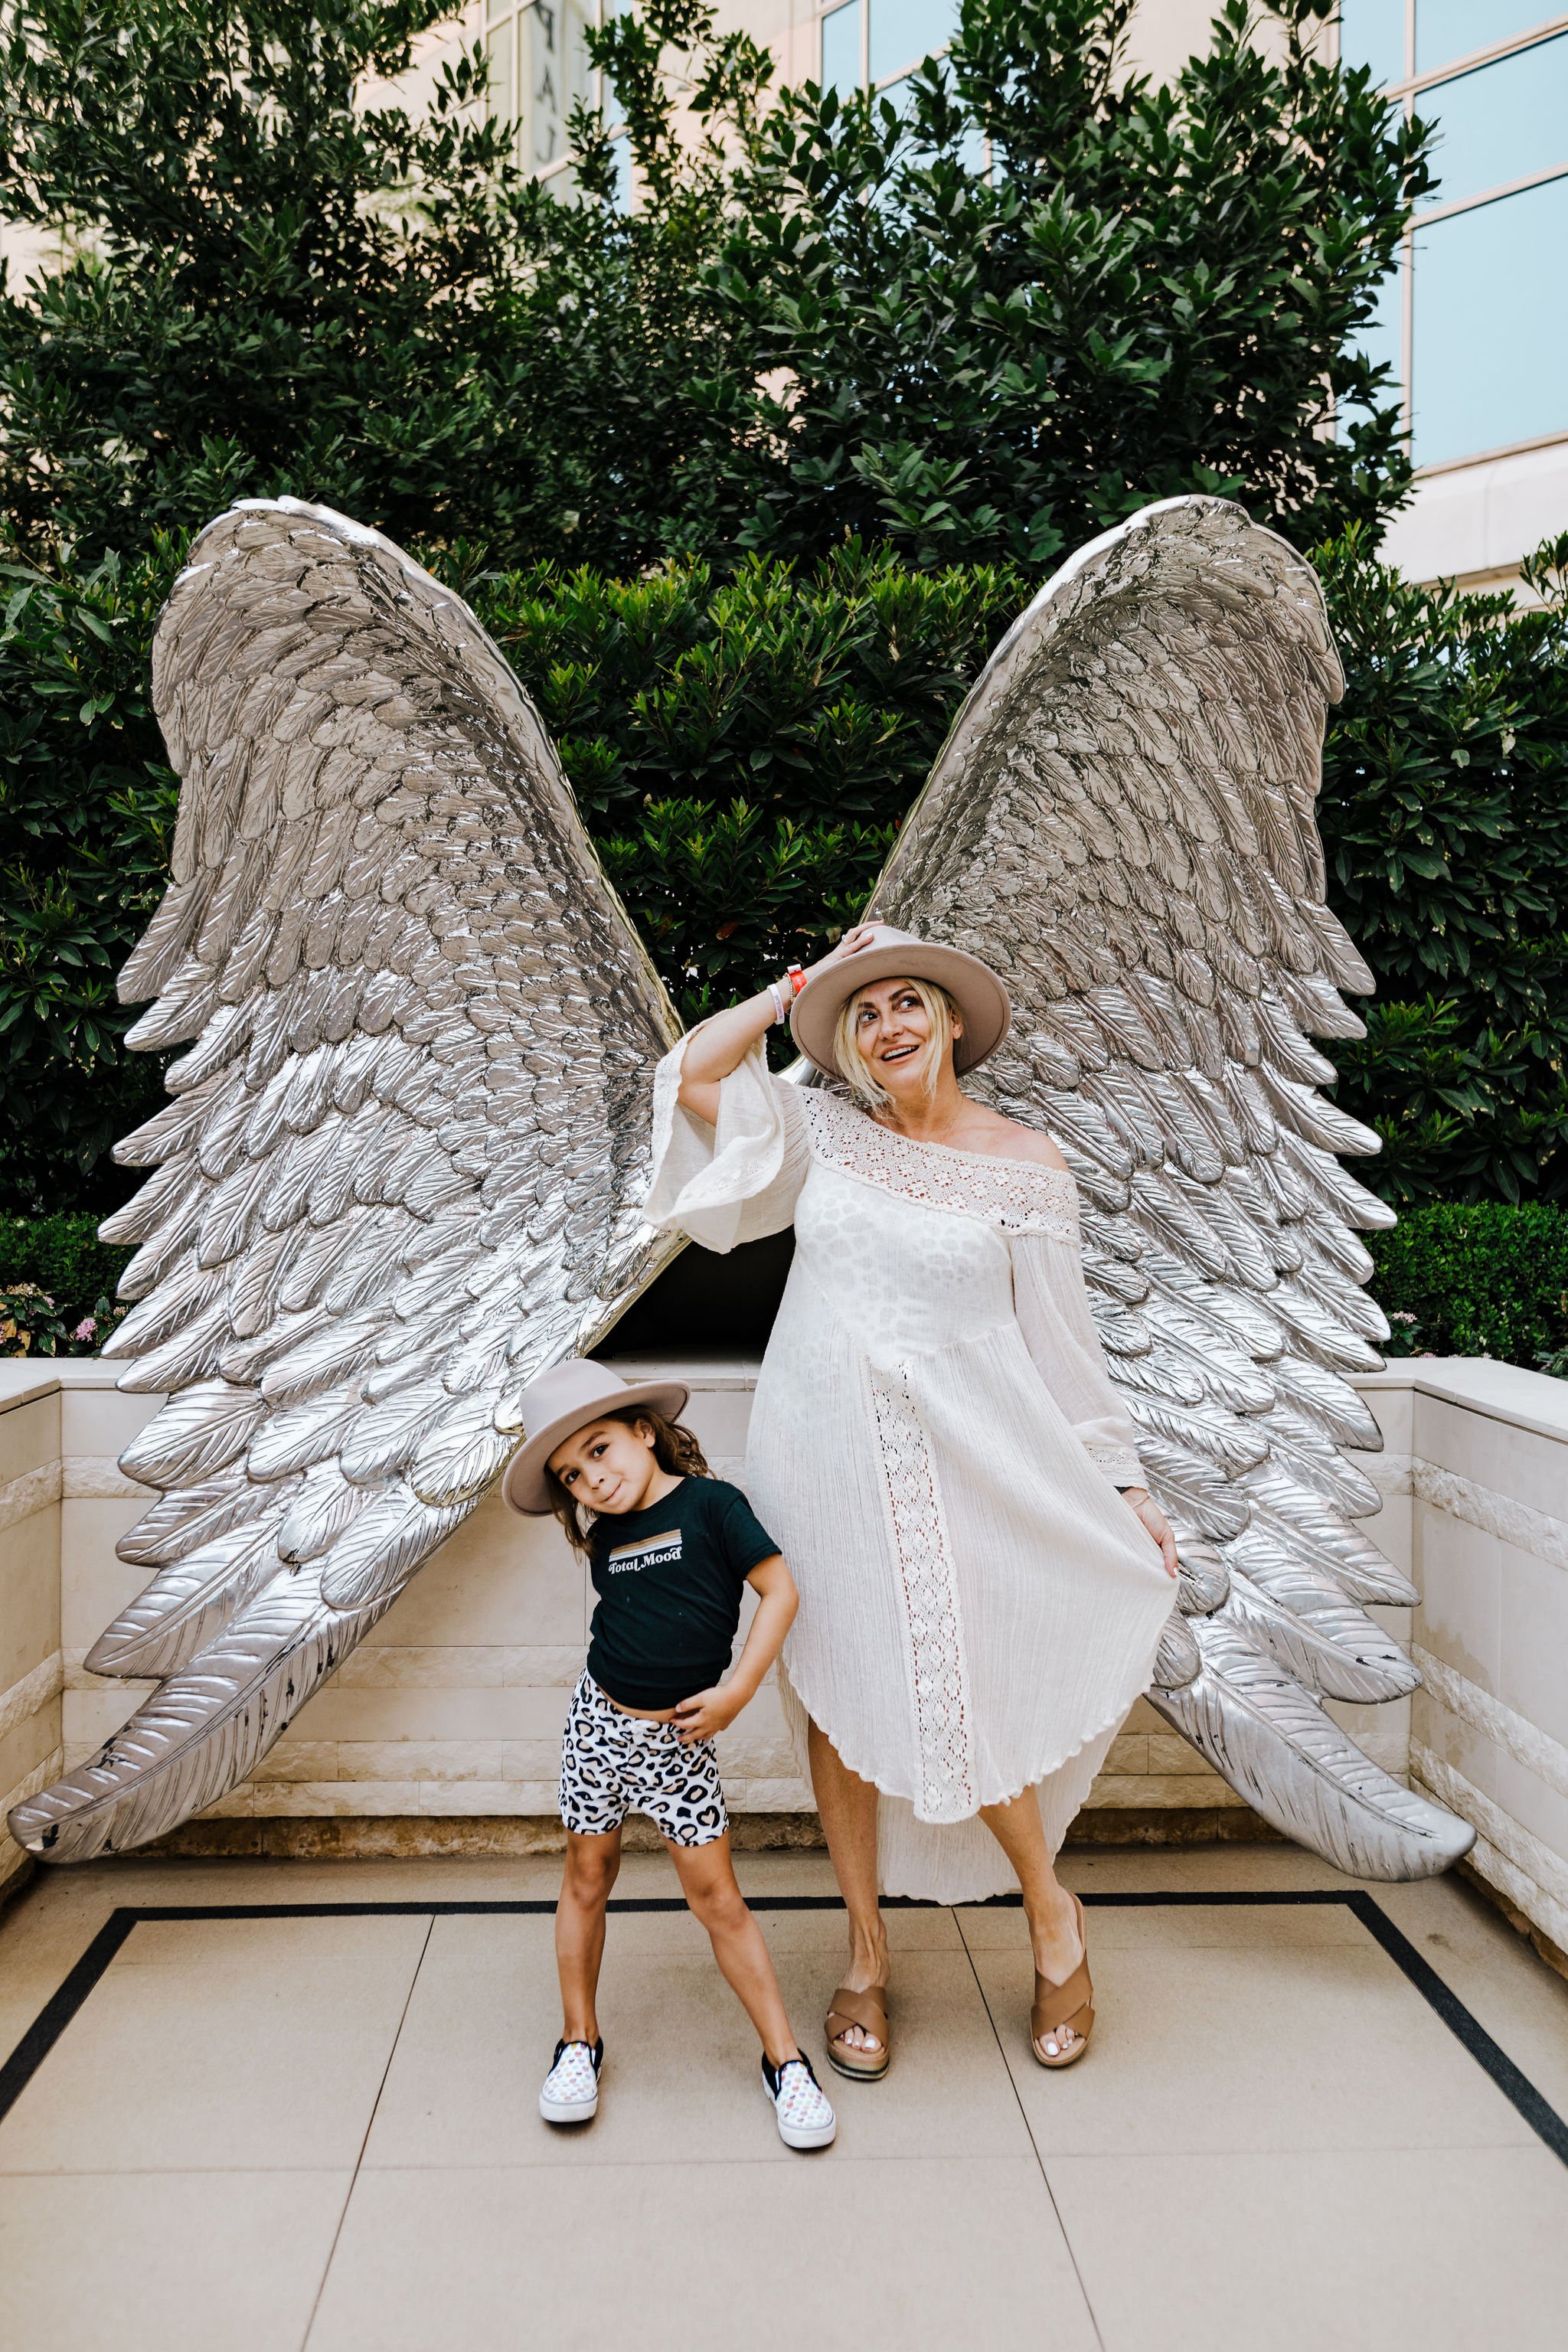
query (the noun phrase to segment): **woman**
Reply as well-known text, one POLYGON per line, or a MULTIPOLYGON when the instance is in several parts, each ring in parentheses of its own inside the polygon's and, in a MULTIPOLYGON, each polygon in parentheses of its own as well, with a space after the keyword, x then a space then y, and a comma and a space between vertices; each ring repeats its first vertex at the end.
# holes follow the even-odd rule
POLYGON ((1080 1907, 1056 1879, 1052 1860, 1129 1706, 1147 1685, 1176 1573, 1173 1538, 1142 1483, 1132 1432, 1110 1383, 1087 1307, 1073 1180, 1051 1142, 966 1097, 957 1081, 1002 1041, 1011 1011, 1002 981, 976 958, 873 924, 852 930, 823 962, 705 1022, 665 1058, 657 1076, 651 1220, 718 1250, 795 1224, 795 1257, 756 1387, 746 1487, 790 1559, 803 1603, 779 1672, 791 1727, 804 1748, 849 1923, 850 1961, 827 2018, 828 2056, 841 2074, 875 2080, 889 2065, 887 1946, 877 1897, 883 1888, 947 1903, 977 1900, 1018 1882, 1035 1950, 1032 2048, 1043 2065, 1081 2057, 1093 2020, 1080 1907), (848 1097, 769 1076, 762 1040, 787 1010, 796 1044, 848 1097))

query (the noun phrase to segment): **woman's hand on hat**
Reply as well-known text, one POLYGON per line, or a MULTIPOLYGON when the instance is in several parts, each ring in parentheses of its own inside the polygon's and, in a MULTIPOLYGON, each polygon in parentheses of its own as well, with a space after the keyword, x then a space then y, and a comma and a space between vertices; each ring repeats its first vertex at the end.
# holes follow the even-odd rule
POLYGON ((879 923, 869 921, 853 927, 842 934, 838 941, 826 954, 806 969, 807 980, 875 944, 878 931, 881 927, 879 923))

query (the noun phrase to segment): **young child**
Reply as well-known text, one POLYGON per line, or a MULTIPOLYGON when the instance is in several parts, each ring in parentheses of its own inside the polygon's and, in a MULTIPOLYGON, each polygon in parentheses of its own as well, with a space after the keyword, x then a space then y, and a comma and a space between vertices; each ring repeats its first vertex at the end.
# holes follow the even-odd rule
POLYGON ((696 1439, 677 1420, 689 1391, 676 1383, 629 1386, 603 1366, 575 1359, 542 1374, 523 1393, 526 1441, 507 1469, 503 1490, 511 1507, 527 1515, 556 1514, 574 1549, 586 1555, 597 1595, 586 1665, 572 1701, 563 1742, 559 1795, 568 1849, 555 1928, 564 2027, 538 2104, 550 2123, 584 2123, 596 2113, 603 2049, 595 2006, 608 1900, 620 1864, 623 1822, 628 1811, 646 1812, 662 1833, 690 1909, 709 1932, 719 1965, 761 2035, 763 2076, 783 2140, 793 2148, 825 2147, 836 2136, 835 2114, 794 2038, 764 1939, 743 1900, 734 1873, 712 1738, 741 1714, 778 1655, 798 1602, 784 1560, 737 1488, 710 1475, 696 1439), (725 1680, 746 1582, 760 1600, 740 1660, 725 1680))

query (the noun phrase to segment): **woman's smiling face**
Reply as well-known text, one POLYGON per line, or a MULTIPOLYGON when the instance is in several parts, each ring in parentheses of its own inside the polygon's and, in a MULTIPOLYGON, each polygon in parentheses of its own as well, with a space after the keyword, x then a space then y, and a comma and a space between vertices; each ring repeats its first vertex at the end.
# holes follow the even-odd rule
MULTIPOLYGON (((926 1054, 933 1034, 931 1016, 919 992, 908 979, 895 978, 869 984, 858 993, 854 1012, 854 1039, 879 1084, 896 1100, 911 1100, 925 1096, 926 1054)), ((955 1038, 962 1034, 962 1021, 954 1012, 952 1029, 955 1038)))

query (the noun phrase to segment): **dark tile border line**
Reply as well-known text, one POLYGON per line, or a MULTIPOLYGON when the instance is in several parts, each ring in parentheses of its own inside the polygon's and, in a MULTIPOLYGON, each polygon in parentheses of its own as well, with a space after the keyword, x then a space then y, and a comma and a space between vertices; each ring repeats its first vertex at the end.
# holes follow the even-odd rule
MULTIPOLYGON (((1369 1895, 1360 1890, 1088 1891, 1080 1898, 1090 1907, 1342 1906, 1348 1908, 1550 2151, 1568 2166, 1568 2121, 1555 2110, 1369 1895)), ((5 2116, 84 2004, 137 1925, 160 1921, 234 1920, 304 1917, 551 1916, 557 1906, 549 1899, 445 1900, 443 1899, 131 1906, 115 1909, 0 2069, 0 2121, 5 2116)), ((757 1912, 841 1910, 838 1895, 760 1895, 746 1898, 757 1912)), ((684 1897, 611 1897, 610 1910, 626 1913, 672 1913, 686 1910, 684 1897)), ((1016 1894, 993 1898, 991 1905, 930 1906, 907 1897, 884 1897, 885 1909, 1018 1907, 1016 1894)))

